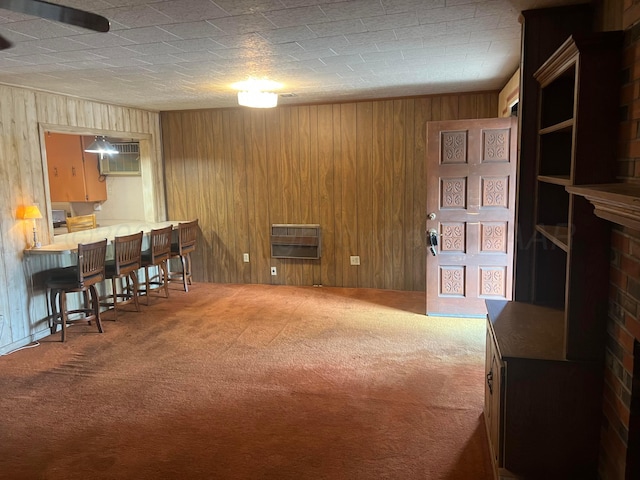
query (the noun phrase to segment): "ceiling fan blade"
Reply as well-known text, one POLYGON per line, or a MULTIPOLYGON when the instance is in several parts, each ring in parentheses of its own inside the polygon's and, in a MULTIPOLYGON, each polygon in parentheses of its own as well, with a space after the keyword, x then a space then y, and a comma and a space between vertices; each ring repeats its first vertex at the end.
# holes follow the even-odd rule
POLYGON ((6 49, 11 47, 12 45, 13 44, 4 38, 5 37, 0 36, 0 50, 6 49))
POLYGON ((0 0, 0 8, 6 9, 68 24, 73 25, 100 32, 108 32, 110 27, 109 20, 102 16, 92 13, 70 7, 55 4, 40 0, 0 0))

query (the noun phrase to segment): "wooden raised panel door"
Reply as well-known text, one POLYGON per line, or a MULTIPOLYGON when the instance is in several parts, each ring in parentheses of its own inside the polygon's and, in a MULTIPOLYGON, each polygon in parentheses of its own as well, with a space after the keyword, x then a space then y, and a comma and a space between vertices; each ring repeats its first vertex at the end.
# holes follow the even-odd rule
POLYGON ((438 237, 437 255, 428 254, 426 267, 427 315, 486 316, 485 299, 512 299, 512 292, 517 144, 516 117, 472 120, 427 122, 427 232, 434 230, 438 237))

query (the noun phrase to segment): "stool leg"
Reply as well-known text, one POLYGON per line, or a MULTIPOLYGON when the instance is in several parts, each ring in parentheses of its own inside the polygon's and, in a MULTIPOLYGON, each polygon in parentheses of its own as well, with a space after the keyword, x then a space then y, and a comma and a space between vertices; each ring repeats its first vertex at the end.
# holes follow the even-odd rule
POLYGON ((137 276, 137 272, 133 270, 129 275, 127 279, 127 286, 129 294, 133 298, 135 307, 137 312, 140 312, 140 309, 138 295, 138 288, 139 288, 137 276), (129 277, 132 283, 132 287, 129 286, 129 277))
POLYGON ((50 322, 50 331, 52 335, 56 333, 57 329, 58 317, 58 311, 56 303, 56 297, 58 294, 58 290, 54 289, 49 289, 49 307, 51 311, 50 322))
POLYGON ((91 305, 93 310, 93 314, 95 317, 96 324, 98 328, 99 333, 103 333, 103 328, 102 323, 100 317, 100 309, 99 296, 95 285, 91 285, 89 288, 91 299, 91 305))
POLYGON ((188 284, 191 285, 192 283, 192 271, 191 256, 189 252, 187 255, 187 270, 188 284))
POLYGON ((113 305, 114 315, 114 321, 117 321, 117 301, 118 297, 117 288, 117 277, 113 277, 111 280, 112 284, 113 305))
MULTIPOLYGON (((83 294, 84 308, 85 314, 84 312, 85 317, 89 316, 89 312, 92 308, 89 291, 85 289, 82 293, 83 294)), ((90 325, 92 320, 88 320, 88 324, 90 325)))
POLYGON ((66 293, 63 289, 59 291, 60 305, 60 317, 62 326, 61 337, 61 341, 64 342, 66 341, 67 321, 68 317, 67 310, 67 302, 66 293))
POLYGON ((187 271, 187 260, 186 255, 182 255, 180 256, 182 267, 182 275, 183 285, 185 292, 188 292, 187 271))
POLYGON ((146 265, 142 268, 144 268, 145 280, 145 289, 146 305, 149 306, 150 281, 149 274, 149 267, 150 266, 146 265))
POLYGON ((165 292, 165 297, 169 299, 169 277, 168 260, 165 260, 160 263, 158 270, 158 274, 160 278, 162 278, 163 287, 165 292))

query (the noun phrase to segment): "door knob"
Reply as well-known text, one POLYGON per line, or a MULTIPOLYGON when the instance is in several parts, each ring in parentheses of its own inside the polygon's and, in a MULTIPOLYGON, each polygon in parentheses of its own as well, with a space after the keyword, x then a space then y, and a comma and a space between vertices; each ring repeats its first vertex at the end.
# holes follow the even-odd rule
POLYGON ((437 255, 436 247, 438 246, 438 234, 436 230, 431 228, 428 232, 428 237, 429 247, 431 252, 433 256, 437 255))

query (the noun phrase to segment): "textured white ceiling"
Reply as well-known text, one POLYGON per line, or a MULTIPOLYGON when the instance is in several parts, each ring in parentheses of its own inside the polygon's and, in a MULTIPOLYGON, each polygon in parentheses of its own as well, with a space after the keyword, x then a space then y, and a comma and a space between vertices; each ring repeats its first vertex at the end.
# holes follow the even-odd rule
POLYGON ((343 1, 321 0, 67 0, 54 2, 104 15, 111 21, 110 33, 96 33, 76 27, 0 9, 0 34, 15 45, 0 52, 0 83, 18 85, 112 103, 154 110, 169 110, 236 106, 236 94, 231 85, 248 77, 266 77, 284 84, 279 93, 293 93, 293 97, 279 99, 281 104, 324 102, 496 89, 501 88, 518 67, 521 27, 517 19, 521 10, 565 3, 542 0, 361 0, 343 1))

